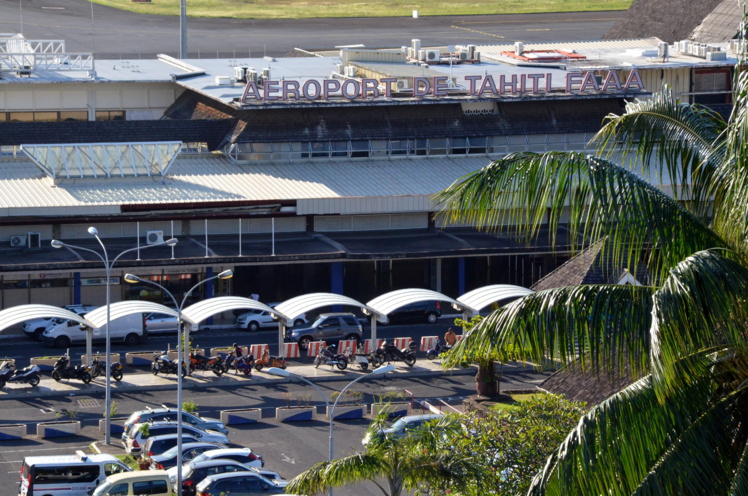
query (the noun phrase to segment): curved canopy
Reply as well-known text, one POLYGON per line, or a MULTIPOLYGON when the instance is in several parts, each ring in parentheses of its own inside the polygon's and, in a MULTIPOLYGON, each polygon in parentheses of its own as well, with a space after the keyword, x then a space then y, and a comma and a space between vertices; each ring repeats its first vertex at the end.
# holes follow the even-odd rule
POLYGON ((16 306, 0 311, 0 330, 30 319, 47 317, 56 318, 61 318, 78 322, 86 325, 90 325, 89 321, 75 313, 65 309, 49 305, 41 304, 27 304, 16 306))
POLYGON ((456 299, 463 305, 475 309, 474 313, 495 302, 511 298, 516 299, 535 292, 533 290, 519 286, 505 284, 507 285, 498 284, 500 285, 492 285, 481 287, 464 294, 456 299))
MULTIPOLYGON (((394 291, 381 295, 369 301, 367 305, 376 310, 376 313, 386 315, 399 308, 408 304, 424 301, 445 301, 457 306, 461 310, 464 306, 469 311, 474 311, 473 308, 466 304, 453 299, 441 293, 432 290, 416 288, 408 288, 394 291)), ((386 322, 386 319, 377 318, 382 322, 386 322)))
MULTIPOLYGON (((111 304, 110 317, 113 322, 118 318, 133 314, 158 312, 178 318, 179 313, 175 310, 169 307, 149 301, 133 300, 128 300, 111 304)), ((107 319, 107 306, 102 306, 85 315, 88 323, 84 322, 85 324, 95 328, 100 328, 106 325, 107 319)), ((186 321, 191 324, 195 323, 182 318, 186 321)))
POLYGON ((365 311, 380 316, 384 317, 379 311, 349 297, 331 293, 312 293, 304 295, 298 296, 278 304, 275 308, 275 312, 280 312, 288 316, 292 320, 301 315, 309 311, 322 307, 336 305, 345 305, 358 307, 365 311))
POLYGON ((287 322, 292 321, 286 315, 281 312, 262 303, 252 299, 241 297, 226 296, 212 298, 198 302, 184 309, 182 313, 183 317, 195 323, 199 323, 213 315, 223 312, 238 309, 251 309, 263 311, 267 311, 274 316, 287 322))

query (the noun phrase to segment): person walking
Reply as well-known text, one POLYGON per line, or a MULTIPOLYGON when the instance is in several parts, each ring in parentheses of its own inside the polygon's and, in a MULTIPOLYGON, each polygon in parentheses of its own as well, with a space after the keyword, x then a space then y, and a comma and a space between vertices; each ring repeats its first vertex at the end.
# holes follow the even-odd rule
POLYGON ((451 327, 450 327, 446 333, 445 332, 444 338, 446 346, 450 348, 454 346, 455 345, 457 341, 457 337, 451 327))

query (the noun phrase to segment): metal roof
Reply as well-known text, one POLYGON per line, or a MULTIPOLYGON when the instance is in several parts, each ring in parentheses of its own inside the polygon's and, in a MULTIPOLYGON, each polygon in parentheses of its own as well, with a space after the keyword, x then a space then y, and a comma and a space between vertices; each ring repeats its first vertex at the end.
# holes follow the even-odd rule
MULTIPOLYGON (((467 307, 468 312, 474 310, 465 303, 462 303, 443 294, 432 290, 415 288, 409 288, 392 291, 379 296, 369 301, 367 305, 382 314, 387 315, 393 311, 407 304, 424 301, 446 301, 460 308, 467 307)), ((387 318, 378 318, 378 320, 386 324, 387 318)))
POLYGON ((533 290, 519 286, 504 284, 492 285, 481 287, 464 294, 456 299, 461 303, 468 307, 478 311, 490 304, 511 298, 518 298, 535 292, 533 290))
POLYGON ((21 145, 21 148, 28 157, 49 176, 55 178, 61 177, 69 179, 78 178, 160 176, 164 177, 181 149, 182 142, 144 142, 140 143, 113 143, 21 145))
POLYGON ((327 306, 339 305, 356 306, 373 314, 384 317, 379 311, 363 303, 348 297, 331 293, 309 293, 311 294, 301 295, 288 300, 281 303, 275 307, 276 311, 280 312, 288 316, 292 320, 308 311, 327 306))
MULTIPOLYGON (((166 306, 152 302, 137 300, 128 300, 110 304, 110 318, 112 322, 118 318, 133 314, 157 312, 172 316, 176 318, 180 314, 175 310, 166 306)), ((107 307, 105 305, 85 315, 86 319, 91 326, 95 328, 101 328, 105 326, 107 322, 107 307)), ((195 322, 188 321, 191 324, 195 322)), ((183 320, 186 320, 183 315, 183 320)))
POLYGON ((0 330, 5 329, 16 324, 32 319, 45 317, 60 318, 71 320, 88 325, 91 323, 88 320, 71 311, 50 305, 40 304, 30 304, 26 305, 19 305, 0 311, 0 330))
POLYGON ((199 323, 213 315, 223 312, 238 309, 253 309, 268 312, 275 316, 288 322, 292 320, 279 311, 260 302, 249 298, 229 296, 231 297, 216 297, 201 301, 188 307, 183 310, 182 315, 195 323, 199 323))

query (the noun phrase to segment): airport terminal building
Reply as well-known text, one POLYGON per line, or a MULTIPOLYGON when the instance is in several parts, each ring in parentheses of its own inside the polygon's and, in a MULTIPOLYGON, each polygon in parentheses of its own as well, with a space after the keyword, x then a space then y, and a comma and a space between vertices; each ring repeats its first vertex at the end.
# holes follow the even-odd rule
POLYGON ((729 112, 734 46, 682 42, 671 45, 652 39, 548 44, 422 47, 417 39, 399 49, 377 50, 355 47, 329 53, 297 53, 285 58, 179 60, 165 55, 149 60, 95 60, 90 54, 66 52, 63 40, 27 40, 20 35, 0 35, 0 277, 0 308, 29 302, 103 304, 104 265, 91 254, 51 248, 52 238, 92 249, 100 247, 86 229, 95 225, 113 258, 124 249, 142 247, 123 256, 114 267, 113 301, 131 298, 163 299, 151 289, 124 284, 123 273, 130 272, 168 285, 177 294, 203 278, 231 267, 237 276, 216 291, 240 295, 259 294, 262 301, 278 301, 313 291, 337 292, 364 301, 387 291, 407 287, 430 288, 455 297, 481 285, 507 283, 528 287, 570 257, 561 232, 561 245, 552 250, 547 232, 531 242, 483 232, 472 226, 444 225, 430 196, 496 158, 517 151, 583 150, 608 113, 622 113, 626 99, 644 98, 667 82, 684 101, 704 103, 729 112), (149 246, 171 236, 181 240, 174 248, 149 246))

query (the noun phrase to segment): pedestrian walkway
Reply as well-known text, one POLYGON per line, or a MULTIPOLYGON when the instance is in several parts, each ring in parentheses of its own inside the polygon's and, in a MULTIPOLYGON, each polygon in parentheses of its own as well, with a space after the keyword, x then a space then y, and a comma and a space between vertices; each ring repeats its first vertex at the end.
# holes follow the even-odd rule
MULTIPOLYGON (((58 383, 44 374, 40 383, 36 388, 21 384, 7 384, 0 392, 0 399, 60 396, 68 396, 80 394, 90 395, 99 392, 104 393, 105 381, 103 376, 98 377, 88 384, 75 380, 64 380, 58 383)), ((264 370, 259 372, 254 369, 250 377, 230 371, 219 377, 210 371, 196 371, 190 376, 185 377, 183 381, 183 389, 223 387, 240 387, 244 385, 254 385, 286 382, 290 379, 269 374, 264 370)), ((154 375, 143 367, 126 367, 123 379, 119 382, 112 380, 112 392, 171 390, 177 387, 177 375, 154 375)), ((372 370, 362 371, 356 366, 341 371, 336 368, 324 365, 316 369, 313 365, 289 360, 287 370, 315 382, 334 381, 340 380, 349 381, 363 374, 370 374, 372 370)), ((395 370, 387 375, 392 378, 403 377, 434 377, 451 374, 475 374, 476 370, 474 366, 444 370, 439 360, 431 360, 421 359, 413 367, 409 367, 402 362, 394 362, 395 370)))

